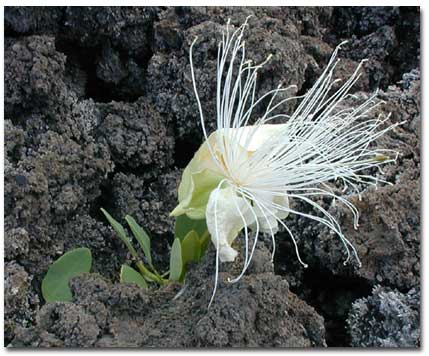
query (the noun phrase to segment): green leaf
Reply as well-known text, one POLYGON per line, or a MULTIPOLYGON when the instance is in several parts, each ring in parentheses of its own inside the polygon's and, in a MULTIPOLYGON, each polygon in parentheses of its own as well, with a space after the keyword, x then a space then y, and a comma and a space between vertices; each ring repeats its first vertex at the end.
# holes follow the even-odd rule
POLYGON ((183 240, 189 232, 193 230, 201 237, 207 229, 206 220, 204 219, 196 220, 190 219, 187 215, 183 214, 176 218, 175 227, 175 238, 180 238, 178 239, 183 240))
POLYGON ((210 241, 210 235, 207 229, 202 235, 200 235, 200 258, 202 257, 207 249, 208 245, 210 241))
POLYGON ((196 262, 199 260, 200 256, 200 240, 198 234, 193 230, 186 235, 181 244, 182 256, 182 261, 184 266, 189 262, 196 262))
POLYGON ((78 248, 69 251, 64 254, 53 263, 49 268, 42 282, 42 294, 46 302, 71 302, 73 297, 69 286, 70 279, 83 273, 87 273, 91 270, 92 260, 91 251, 87 248, 78 248))
POLYGON ((107 211, 102 208, 101 209, 101 210, 106 217, 109 222, 118 236, 125 244, 132 255, 135 259, 138 259, 138 255, 127 236, 127 235, 123 226, 112 217, 107 211))
POLYGON ((179 239, 175 238, 172 246, 170 258, 170 280, 177 281, 181 280, 180 279, 183 266, 182 259, 181 244, 179 239))
POLYGON ((128 215, 125 218, 125 219, 130 227, 133 234, 138 241, 149 263, 149 265, 152 265, 151 250, 151 243, 150 239, 148 235, 144 230, 135 220, 135 219, 128 215))
POLYGON ((120 282, 123 283, 134 283, 138 285, 140 287, 145 289, 149 288, 145 280, 141 274, 129 266, 127 265, 122 265, 120 273, 120 282))

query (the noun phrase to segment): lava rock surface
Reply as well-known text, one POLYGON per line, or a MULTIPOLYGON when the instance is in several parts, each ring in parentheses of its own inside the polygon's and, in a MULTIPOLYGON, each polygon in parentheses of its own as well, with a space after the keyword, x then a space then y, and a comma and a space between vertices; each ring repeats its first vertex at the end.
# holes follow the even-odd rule
MULTIPOLYGON (((420 260, 420 13, 416 7, 98 7, 5 7, 5 123, 5 227, 5 344, 14 347, 301 347, 352 346, 419 347, 420 260), (247 55, 258 63, 272 53, 272 60, 261 70, 257 94, 281 85, 297 85, 291 95, 303 95, 320 75, 336 45, 347 39, 340 54, 337 76, 346 79, 363 59, 367 60, 361 80, 354 87, 355 100, 367 98, 376 88, 386 104, 377 108, 373 115, 392 113, 388 122, 406 122, 377 142, 382 147, 400 151, 397 164, 384 167, 385 174, 370 172, 393 184, 365 190, 360 199, 351 189, 343 194, 361 211, 360 228, 354 230, 350 213, 326 198, 317 202, 335 216, 362 259, 362 269, 353 264, 343 267, 344 251, 336 237, 324 227, 300 217, 287 217, 288 226, 298 239, 302 258, 310 265, 305 271, 298 262, 286 231, 279 231, 274 266, 270 259, 271 240, 262 238, 246 276, 234 285, 227 281, 241 272, 242 259, 221 268, 215 302, 208 308, 214 285, 214 252, 211 247, 201 263, 190 267, 185 286, 173 285, 157 290, 143 290, 134 285, 118 283, 120 266, 132 260, 99 211, 103 206, 119 221, 129 213, 152 234, 155 264, 166 267, 175 221, 168 215, 176 203, 181 172, 202 142, 202 133, 190 75, 189 46, 197 35, 199 39, 193 55, 200 96, 209 130, 215 128, 215 90, 217 43, 229 17, 235 27, 252 14, 246 34, 247 55), (76 247, 89 247, 93 254, 93 272, 72 279, 73 303, 45 303, 39 286, 50 264, 66 251, 76 247), (399 321, 398 310, 407 315, 399 321)), ((298 102, 292 100, 283 109, 291 112, 298 102)), ((310 212, 309 208, 292 201, 295 208, 310 212)), ((341 191, 333 182, 331 189, 341 191)))

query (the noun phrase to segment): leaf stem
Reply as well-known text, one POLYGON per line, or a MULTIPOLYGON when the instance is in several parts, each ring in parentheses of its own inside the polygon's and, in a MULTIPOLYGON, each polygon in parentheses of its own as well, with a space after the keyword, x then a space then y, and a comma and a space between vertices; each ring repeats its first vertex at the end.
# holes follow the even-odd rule
POLYGON ((157 273, 155 274, 151 272, 146 268, 141 260, 139 260, 135 262, 142 275, 153 281, 159 283, 157 284, 163 285, 167 282, 157 274, 159 273, 157 273))

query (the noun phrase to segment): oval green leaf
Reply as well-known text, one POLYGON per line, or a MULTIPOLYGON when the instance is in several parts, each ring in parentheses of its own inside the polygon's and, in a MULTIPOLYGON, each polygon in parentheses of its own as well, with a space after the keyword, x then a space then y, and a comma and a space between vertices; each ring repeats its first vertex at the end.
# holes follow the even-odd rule
POLYGON ((181 276, 183 265, 182 260, 181 243, 179 239, 175 237, 172 247, 170 257, 170 279, 174 281, 179 281, 181 276))
POLYGON ((181 244, 182 254, 182 261, 184 266, 189 262, 196 262, 199 260, 200 256, 200 240, 197 233, 193 230, 186 235, 181 244))
POLYGON ((87 273, 91 270, 92 260, 91 251, 87 248, 77 248, 67 252, 54 262, 49 268, 42 282, 42 294, 46 302, 71 302, 73 297, 69 286, 70 279, 83 273, 87 273))
POLYGON ((123 283, 134 283, 138 285, 140 287, 145 289, 149 288, 145 280, 141 274, 129 266, 127 265, 122 265, 120 273, 120 282, 123 283))
POLYGON ((210 241, 210 235, 207 229, 201 236, 200 234, 200 254, 199 258, 200 258, 204 255, 210 241))
POLYGON ((186 215, 184 214, 176 217, 175 228, 175 238, 182 240, 186 237, 189 232, 193 230, 201 237, 207 229, 206 220, 202 219, 198 220, 191 219, 186 215))
POLYGON ((125 218, 133 234, 138 241, 150 265, 152 265, 151 250, 151 244, 149 236, 144 230, 135 220, 135 219, 128 215, 125 218))
POLYGON ((101 210, 111 225, 118 236, 125 244, 132 255, 135 259, 139 259, 136 251, 129 240, 125 231, 124 227, 111 216, 105 209, 101 208, 100 210, 101 210))

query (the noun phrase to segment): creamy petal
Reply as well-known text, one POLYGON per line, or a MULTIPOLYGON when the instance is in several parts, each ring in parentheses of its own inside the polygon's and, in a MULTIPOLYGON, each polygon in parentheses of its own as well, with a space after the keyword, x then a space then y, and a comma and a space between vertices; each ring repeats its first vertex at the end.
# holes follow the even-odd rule
MULTIPOLYGON (((273 197, 273 202, 278 205, 282 206, 284 208, 288 209, 289 207, 289 200, 287 196, 288 195, 277 195, 273 197)), ((289 214, 289 212, 287 211, 277 209, 276 215, 279 219, 283 219, 287 217, 289 214)))
POLYGON ((231 187, 221 189, 215 188, 210 195, 206 211, 206 218, 207 226, 211 236, 212 241, 215 247, 219 247, 219 257, 222 262, 232 262, 238 253, 230 246, 244 226, 252 224, 255 221, 253 215, 244 199, 236 195, 235 190, 231 187))
POLYGON ((186 195, 182 192, 179 196, 179 205, 169 214, 172 216, 177 216, 185 214, 192 219, 204 219, 206 208, 210 193, 217 187, 224 177, 209 169, 204 169, 201 171, 193 173, 188 176, 183 175, 182 182, 183 182, 182 187, 185 184, 184 179, 188 179, 186 191, 186 195))
MULTIPOLYGON (((228 129, 227 135, 231 140, 238 141, 239 145, 244 148, 247 148, 248 151, 256 151, 267 142, 271 142, 280 135, 282 135, 284 131, 288 124, 263 124, 265 125, 253 126, 246 126, 235 129, 235 128, 228 129)), ((225 128, 223 129, 225 133, 226 134, 225 128)), ((219 132, 220 130, 216 131, 219 132)))
POLYGON ((202 219, 204 216, 208 195, 217 185, 221 179, 226 178, 226 168, 224 154, 230 154, 232 150, 234 153, 234 165, 241 166, 240 171, 235 178, 240 179, 249 175, 248 168, 243 162, 247 161, 254 151, 255 151, 268 141, 272 142, 276 136, 282 134, 285 125, 279 124, 268 124, 256 127, 252 126, 247 126, 239 128, 221 129, 214 132, 209 136, 207 141, 202 144, 183 172, 181 181, 178 190, 178 196, 179 204, 170 215, 175 216, 185 214, 194 219, 202 219), (216 160, 212 155, 212 152, 216 156, 216 160), (247 145, 247 151, 243 148, 247 145))
MULTIPOLYGON (((289 213, 285 211, 272 206, 272 202, 273 203, 280 206, 285 208, 289 208, 288 198, 287 195, 276 195, 271 193, 263 192, 261 192, 254 194, 255 200, 265 207, 264 212, 255 202, 254 207, 254 211, 258 218, 259 228, 260 232, 265 233, 273 234, 277 233, 279 229, 278 222, 276 218, 283 219, 287 217, 289 213)), ((257 228, 256 223, 254 223, 250 226, 253 231, 257 228)))
POLYGON ((232 247, 228 246, 225 245, 225 246, 220 247, 219 252, 219 258, 221 262, 233 262, 238 254, 238 252, 234 249, 232 247))

